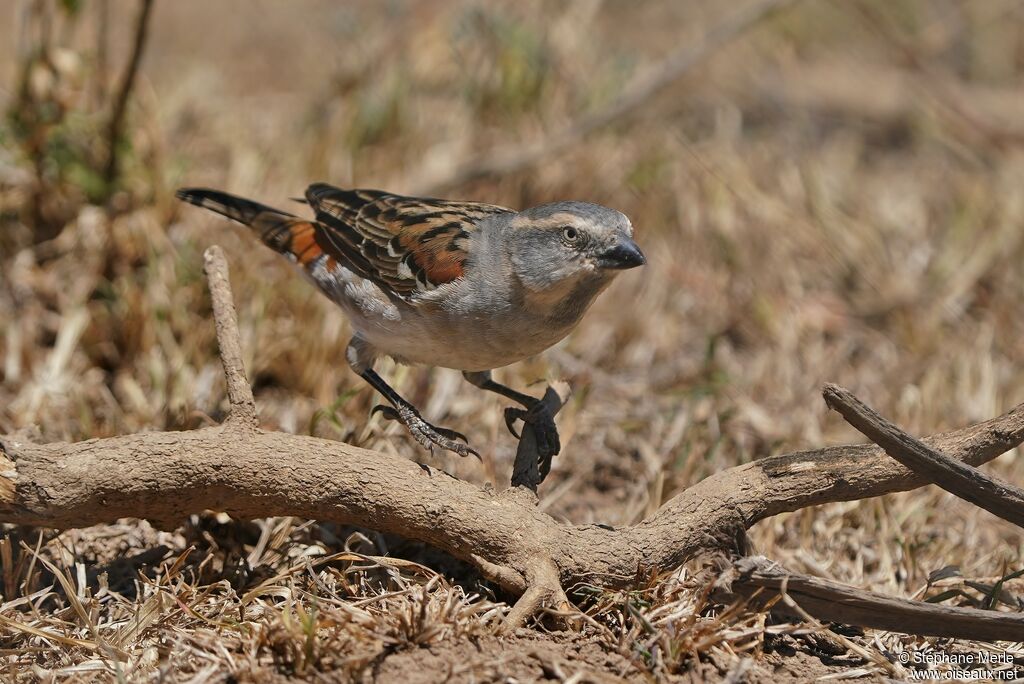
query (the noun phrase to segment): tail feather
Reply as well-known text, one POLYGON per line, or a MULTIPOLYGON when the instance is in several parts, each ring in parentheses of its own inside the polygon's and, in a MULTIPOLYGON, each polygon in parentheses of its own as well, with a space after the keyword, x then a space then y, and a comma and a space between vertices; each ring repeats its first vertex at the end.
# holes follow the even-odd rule
POLYGON ((257 202, 216 190, 201 188, 183 188, 176 191, 176 198, 210 210, 246 225, 252 226, 261 214, 292 218, 294 215, 270 207, 257 202))
POLYGON ((318 243, 316 226, 311 222, 284 211, 224 192, 205 188, 183 188, 176 192, 176 198, 215 212, 252 228, 266 245, 304 267, 310 268, 324 253, 323 247, 318 243))

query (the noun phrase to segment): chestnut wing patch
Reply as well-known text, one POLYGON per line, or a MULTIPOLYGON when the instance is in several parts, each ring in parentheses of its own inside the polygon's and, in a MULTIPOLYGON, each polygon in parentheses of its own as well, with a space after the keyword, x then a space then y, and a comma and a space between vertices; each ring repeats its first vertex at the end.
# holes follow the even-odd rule
POLYGON ((324 227, 317 222, 285 216, 268 215, 259 217, 251 224, 266 244, 299 265, 317 281, 330 296, 334 296, 333 290, 337 283, 333 278, 339 268, 343 266, 363 277, 370 277, 374 269, 360 252, 329 238, 324 227), (320 282, 329 275, 331 282, 320 282))
POLYGON ((407 296, 451 282, 463 276, 468 254, 468 243, 479 222, 491 216, 513 213, 510 209, 489 204, 398 196, 376 190, 344 190, 325 184, 313 184, 305 194, 317 217, 317 243, 322 246, 326 243, 353 263, 358 273, 397 295, 407 296))

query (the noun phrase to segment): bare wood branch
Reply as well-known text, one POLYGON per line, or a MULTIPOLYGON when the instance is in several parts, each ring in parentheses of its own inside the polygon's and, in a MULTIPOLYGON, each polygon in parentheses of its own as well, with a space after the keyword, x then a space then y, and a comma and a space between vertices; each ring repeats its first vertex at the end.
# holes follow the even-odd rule
MULTIPOLYGON (((556 521, 523 497, 490 493, 435 469, 330 440, 280 433, 217 427, 187 432, 148 433, 74 443, 35 444, 17 437, 0 440, 0 522, 61 528, 81 527, 133 516, 172 525, 197 510, 220 509, 240 519, 288 515, 354 524, 422 540, 476 565, 511 592, 526 590, 525 570, 540 556, 554 559, 563 587, 582 581, 613 587, 628 586, 636 576, 670 569, 703 552, 732 547, 736 533, 773 514, 821 503, 869 497, 916 487, 927 482, 872 447, 842 446, 767 458, 719 472, 674 497, 647 521, 616 530, 597 525, 569 525, 556 521)), ((1024 407, 1019 406, 996 419, 933 438, 933 443, 956 457, 975 463, 985 462, 1024 441, 1024 407)))
POLYGON ((951 493, 1019 526, 1024 527, 1024 491, 987 475, 981 471, 931 448, 894 425, 842 387, 830 383, 824 387, 823 394, 828 406, 842 415, 846 421, 869 439, 883 448, 892 458, 951 493))
POLYGON ((142 0, 142 5, 136 26, 134 43, 131 55, 118 91, 107 132, 108 154, 104 171, 104 178, 108 186, 112 185, 118 176, 120 157, 118 150, 128 103, 142 59, 148 36, 148 29, 154 0, 142 0))
POLYGON ((213 245, 204 252, 204 270, 208 280, 214 315, 218 345, 226 380, 227 392, 231 409, 229 421, 235 425, 257 427, 259 423, 254 397, 245 374, 236 312, 230 285, 227 262, 221 247, 213 245))
MULTIPOLYGON (((784 591, 805 611, 820 620, 919 635, 988 641, 1024 641, 1024 614, 948 606, 888 596, 816 577, 793 573, 763 557, 746 557, 735 563, 739 576, 731 581, 731 592, 749 597, 762 590, 756 601, 762 603, 784 591)), ((772 611, 793 617, 783 603, 776 603, 772 611)))
POLYGON ((518 143, 490 151, 454 170, 448 177, 437 180, 437 174, 431 174, 433 179, 421 192, 440 194, 472 180, 511 173, 529 167, 566 149, 596 130, 608 126, 631 113, 685 75, 726 44, 760 22, 768 15, 797 0, 760 0, 738 11, 718 25, 707 31, 702 40, 682 42, 682 47, 632 82, 606 107, 582 117, 540 140, 528 144, 518 143))
MULTIPOLYGON (((771 516, 829 502, 858 500, 921 487, 930 481, 886 456, 883 450, 873 445, 845 445, 770 456, 716 473, 675 496, 650 518, 635 527, 653 530, 664 540, 655 559, 660 567, 673 567, 691 557, 695 548, 732 548, 737 532, 771 516), (679 525, 690 519, 706 520, 709 524, 690 529, 679 525)), ((924 442, 972 466, 984 463, 1024 442, 1024 403, 998 417, 978 424, 928 438, 924 442)))

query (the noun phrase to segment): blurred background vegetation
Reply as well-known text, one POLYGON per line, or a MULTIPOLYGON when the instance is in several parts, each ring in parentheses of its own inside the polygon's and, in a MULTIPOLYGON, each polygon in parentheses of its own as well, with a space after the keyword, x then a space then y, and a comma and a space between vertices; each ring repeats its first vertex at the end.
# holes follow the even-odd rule
MULTIPOLYGON (((0 7, 0 434, 37 424, 46 439, 76 440, 144 430, 189 429, 220 420, 225 402, 200 254, 218 242, 230 257, 249 374, 266 427, 338 439, 412 458, 427 458, 399 428, 367 415, 377 400, 343 361, 347 324, 339 311, 247 232, 173 201, 178 185, 208 185, 284 207, 312 181, 479 200, 517 207, 570 198, 604 203, 629 215, 651 263, 618 279, 571 338, 546 355, 498 373, 520 389, 553 377, 568 377, 577 393, 560 418, 564 447, 541 497, 546 510, 575 522, 634 523, 678 490, 722 468, 776 452, 860 439, 824 408, 817 391, 826 380, 846 385, 912 432, 929 433, 984 419, 1024 399, 1024 4, 1016 0, 817 0, 740 3, 601 0, 194 1, 20 0, 0 7)), ((751 535, 760 550, 798 569, 901 595, 922 595, 930 572, 953 563, 971 578, 997 577, 1023 566, 1020 536, 1007 524, 933 489, 800 512, 760 524, 751 535)), ((465 386, 456 372, 383 365, 384 374, 436 421, 465 432, 484 456, 483 464, 440 455, 432 461, 463 478, 505 487, 514 450, 497 399, 465 386)), ((1003 477, 1024 482, 1024 468, 1015 454, 993 466, 1003 477)), ((121 529, 123 553, 153 543, 121 529)))

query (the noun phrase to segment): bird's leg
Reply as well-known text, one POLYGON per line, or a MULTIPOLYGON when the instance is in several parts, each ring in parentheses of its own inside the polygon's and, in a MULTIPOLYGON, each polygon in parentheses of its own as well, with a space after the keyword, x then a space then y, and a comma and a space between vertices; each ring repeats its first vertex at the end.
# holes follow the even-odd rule
POLYGON ((521 404, 525 408, 509 407, 505 408, 505 421, 509 431, 517 438, 521 438, 515 429, 515 421, 521 420, 534 426, 537 438, 538 452, 541 458, 541 470, 542 476, 546 475, 551 463, 551 458, 560 452, 560 441, 554 418, 539 399, 522 393, 493 380, 490 370, 474 372, 464 371, 463 375, 470 383, 484 390, 494 392, 521 404))
POLYGON ((471 454, 480 459, 479 453, 467 444, 467 439, 463 434, 453 430, 432 425, 422 418, 417 409, 394 390, 373 369, 366 369, 359 375, 384 396, 391 405, 376 405, 372 413, 380 412, 386 418, 402 422, 421 445, 430 450, 435 446, 454 452, 464 457, 471 454))
POLYGON ((423 419, 415 407, 390 386, 372 368, 377 352, 370 343, 357 334, 349 342, 346 352, 346 357, 352 370, 365 380, 389 402, 390 406, 382 405, 375 406, 372 413, 380 412, 388 419, 397 420, 403 423, 418 442, 432 452, 435 445, 463 456, 474 455, 480 458, 479 453, 468 446, 466 437, 460 433, 449 429, 436 427, 423 419))

